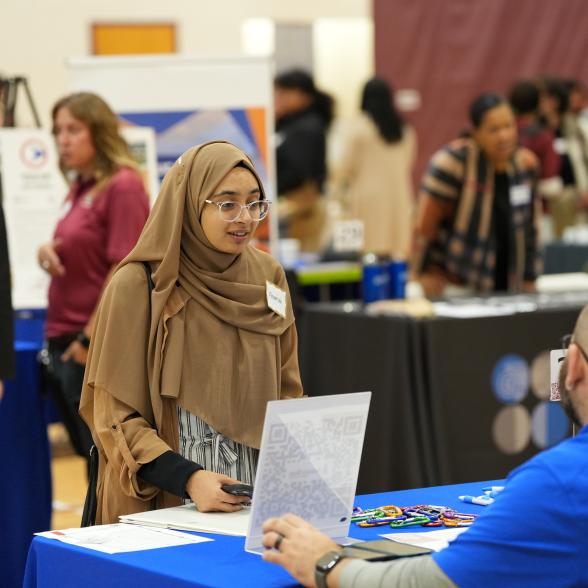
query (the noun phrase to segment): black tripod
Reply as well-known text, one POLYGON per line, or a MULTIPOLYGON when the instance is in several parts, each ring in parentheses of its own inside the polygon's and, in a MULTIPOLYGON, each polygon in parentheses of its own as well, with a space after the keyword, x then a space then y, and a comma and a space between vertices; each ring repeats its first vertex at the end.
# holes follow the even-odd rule
POLYGON ((4 79, 0 79, 0 96, 4 118, 2 126, 7 127, 15 127, 15 112, 17 101, 19 85, 24 88, 25 94, 36 125, 40 129, 41 123, 30 90, 27 79, 20 76, 4 79))

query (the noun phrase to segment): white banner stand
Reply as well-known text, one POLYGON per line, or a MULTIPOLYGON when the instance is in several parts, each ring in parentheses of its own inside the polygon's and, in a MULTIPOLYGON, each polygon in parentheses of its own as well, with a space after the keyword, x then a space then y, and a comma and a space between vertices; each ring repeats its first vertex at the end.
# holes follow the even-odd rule
MULTIPOLYGON (((91 91, 103 97, 124 121, 132 125, 153 127, 156 134, 159 173, 160 179, 182 152, 196 144, 216 139, 232 141, 251 156, 263 180, 268 198, 275 203, 275 164, 271 135, 273 131, 273 63, 271 59, 258 57, 204 58, 171 56, 110 57, 73 58, 66 63, 72 91, 91 91)), ((272 251, 278 251, 273 245, 277 242, 277 213, 274 205, 274 214, 270 214, 269 245, 272 251)))

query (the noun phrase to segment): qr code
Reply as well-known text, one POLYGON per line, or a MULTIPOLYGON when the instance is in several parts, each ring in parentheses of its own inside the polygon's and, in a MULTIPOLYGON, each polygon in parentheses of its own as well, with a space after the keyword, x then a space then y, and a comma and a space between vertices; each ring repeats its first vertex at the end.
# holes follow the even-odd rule
POLYGON ((268 518, 291 512, 319 524, 321 520, 344 522, 350 514, 349 510, 354 498, 367 414, 359 415, 356 410, 353 414, 330 410, 325 416, 308 413, 298 413, 288 422, 275 422, 270 425, 268 439, 264 443, 255 483, 254 507, 252 526, 257 529, 268 518))
POLYGON ((550 401, 561 401, 560 391, 559 387, 559 383, 551 383, 550 397, 550 401))

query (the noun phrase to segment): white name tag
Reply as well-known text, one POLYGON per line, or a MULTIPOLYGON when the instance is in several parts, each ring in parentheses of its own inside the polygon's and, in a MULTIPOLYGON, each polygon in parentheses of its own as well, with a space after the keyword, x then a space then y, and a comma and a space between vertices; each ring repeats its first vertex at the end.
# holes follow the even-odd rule
POLYGON ((266 295, 268 307, 279 315, 285 318, 286 316, 286 292, 274 284, 266 280, 266 295))
POLYGON ((333 249, 337 252, 349 252, 362 251, 364 244, 364 226, 361 220, 353 219, 355 220, 339 220, 334 222, 333 229, 333 249))
POLYGON ((566 351, 561 349, 550 350, 550 401, 560 401, 561 399, 559 384, 559 378, 562 361, 566 356, 566 351))
POLYGON ((525 185, 519 185, 517 186, 512 186, 510 189, 510 202, 511 206, 520 206, 527 205, 531 203, 531 190, 529 186, 525 185))
POLYGON ((566 154, 568 150, 567 146, 567 142, 566 139, 562 138, 556 138, 553 142, 553 147, 555 152, 560 155, 566 154))

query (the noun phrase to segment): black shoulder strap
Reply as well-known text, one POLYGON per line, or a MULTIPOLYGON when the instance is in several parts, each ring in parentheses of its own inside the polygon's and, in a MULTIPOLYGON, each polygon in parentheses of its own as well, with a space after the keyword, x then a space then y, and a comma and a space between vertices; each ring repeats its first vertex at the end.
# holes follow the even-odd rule
POLYGON ((151 317, 151 294, 154 288, 154 284, 152 276, 151 265, 146 261, 142 261, 147 277, 149 297, 149 308, 150 312, 149 314, 151 317))
MULTIPOLYGON (((93 526, 95 524, 97 505, 97 487, 99 460, 99 455, 96 446, 92 445, 90 449, 89 470, 89 481, 83 511, 81 523, 81 527, 93 526)), ((152 278, 151 267, 147 261, 142 261, 147 277, 149 297, 149 316, 151 316, 151 293, 154 287, 154 283, 152 278)), ((152 509, 156 508, 155 496, 152 502, 152 509)))

